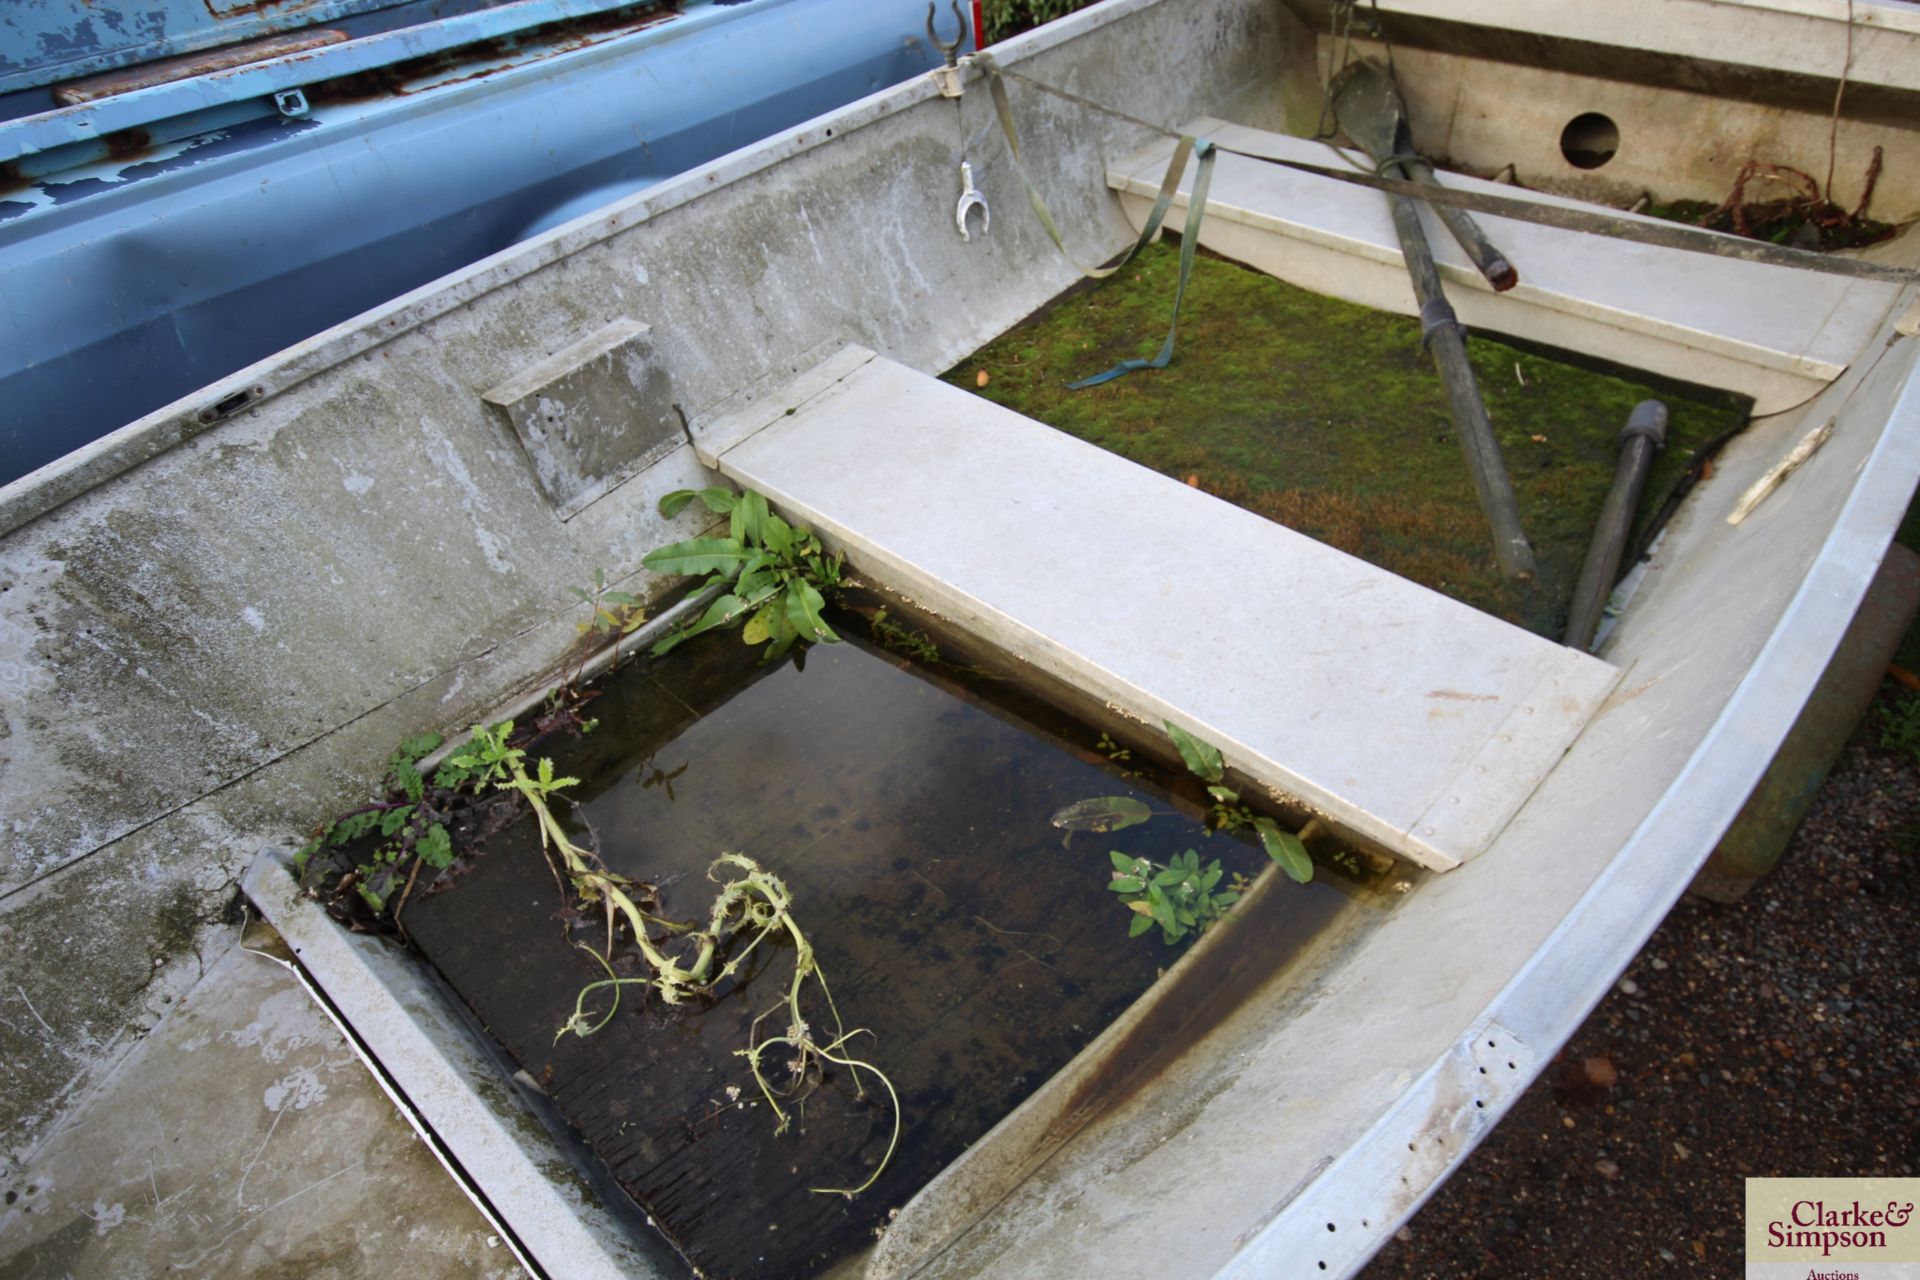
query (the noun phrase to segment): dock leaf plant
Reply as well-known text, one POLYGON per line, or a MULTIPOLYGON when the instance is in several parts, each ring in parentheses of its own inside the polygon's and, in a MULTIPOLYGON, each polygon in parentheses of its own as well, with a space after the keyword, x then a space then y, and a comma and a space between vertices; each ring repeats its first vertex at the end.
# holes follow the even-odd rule
POLYGON ((737 493, 722 487, 671 492, 660 500, 660 513, 669 519, 697 501, 713 514, 728 516, 728 535, 696 537, 656 549, 643 558, 643 566, 656 572, 705 577, 698 590, 723 589, 700 616, 671 631, 652 647, 657 656, 704 632, 738 625, 747 645, 764 645, 762 661, 776 661, 798 642, 837 642, 839 638, 822 617, 827 594, 838 590, 842 580, 842 557, 827 555, 817 537, 806 527, 793 525, 771 511, 764 496, 753 490, 737 493))

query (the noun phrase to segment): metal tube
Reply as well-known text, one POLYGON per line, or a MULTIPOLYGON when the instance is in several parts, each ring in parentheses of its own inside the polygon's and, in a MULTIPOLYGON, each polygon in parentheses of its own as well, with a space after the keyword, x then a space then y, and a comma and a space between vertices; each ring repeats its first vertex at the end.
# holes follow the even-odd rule
MULTIPOLYGON (((1495 559, 1505 577, 1521 580, 1533 578, 1536 562, 1520 521, 1517 502, 1466 353, 1464 331, 1446 298, 1417 205, 1405 196, 1389 195, 1389 203, 1419 309, 1423 344, 1431 350, 1448 398, 1459 441, 1473 479, 1480 505, 1492 528, 1495 559)), ((1342 129, 1372 157, 1385 177, 1432 178, 1432 169, 1413 155, 1403 104, 1389 72, 1364 60, 1347 68, 1334 89, 1334 111, 1342 129)), ((1518 276, 1470 219, 1447 219, 1445 223, 1497 288, 1511 286, 1518 276)))
POLYGON ((1388 197, 1422 319, 1423 341, 1433 354, 1452 412, 1459 441, 1474 482, 1478 499, 1492 529, 1496 563, 1508 578, 1529 579, 1535 572, 1534 556, 1522 526, 1514 493, 1483 401, 1466 354, 1464 332, 1446 298, 1415 203, 1401 196, 1388 197))
MULTIPOLYGON (((1504 292, 1514 287, 1520 279, 1517 270, 1489 240, 1475 219, 1464 208, 1443 204, 1430 205, 1496 292, 1504 292)), ((1410 180, 1438 185, 1432 166, 1422 159, 1402 162, 1401 168, 1410 180)))
MULTIPOLYGON (((1442 190, 1430 163, 1418 155, 1413 144, 1404 102, 1390 71, 1373 63, 1361 60, 1342 72, 1334 87, 1335 114, 1341 128, 1370 156, 1386 178, 1396 163, 1405 180, 1442 190)), ((1497 293, 1511 289, 1518 281, 1518 272, 1491 242, 1467 210, 1456 205, 1438 204, 1433 206, 1446 227, 1497 293)))
POLYGON ((1668 420, 1667 406, 1656 400, 1643 401, 1635 407, 1619 436, 1620 452, 1614 481, 1602 507, 1590 547, 1573 596, 1564 644, 1583 651, 1589 648, 1618 574, 1619 564, 1631 529, 1654 453, 1663 447, 1668 420))

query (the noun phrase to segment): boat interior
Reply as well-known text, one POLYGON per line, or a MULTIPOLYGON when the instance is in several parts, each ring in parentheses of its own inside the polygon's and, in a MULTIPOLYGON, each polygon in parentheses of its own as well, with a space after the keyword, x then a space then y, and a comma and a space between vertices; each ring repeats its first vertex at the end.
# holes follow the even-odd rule
MULTIPOLYGON (((1217 746, 1242 789, 1325 832, 1380 873, 1344 895, 1302 946, 1262 951, 1300 901, 1277 867, 1075 1056, 921 1187, 887 1188, 888 1222, 834 1277, 1077 1276, 1318 1276, 1356 1273, 1535 1079, 1734 830, 1847 646, 1893 643, 1856 623, 1915 576, 1888 547, 1920 472, 1920 7, 1883 0, 1672 0, 1627 23, 1605 7, 1483 0, 1108 0, 582 215, 301 342, 1 488, 0 956, 22 1003, 0 1020, 9 1197, 0 1224, 27 1260, 85 1270, 134 1247, 190 1254, 156 1177, 146 1223, 95 1230, 107 1208, 148 1204, 146 1136, 110 1143, 112 1118, 158 1089, 188 1096, 347 1045, 372 1071, 331 1076, 312 1107, 254 1106, 167 1149, 165 1175, 224 1197, 262 1159, 286 1165, 307 1240, 344 1241, 394 1187, 471 1202, 517 1264, 549 1276, 686 1276, 689 1265, 543 1123, 539 1082, 515 1077, 418 954, 339 925, 288 868, 315 821, 357 803, 399 740, 535 713, 579 650, 577 584, 595 572, 660 615, 590 660, 587 675, 640 651, 705 603, 641 562, 654 547, 711 531, 714 513, 664 496, 717 485, 760 492, 871 585, 939 622, 1088 722, 1163 740, 1165 724, 1217 746), (1414 288, 1386 164, 1328 126, 1343 71, 1390 66, 1413 147, 1466 202, 1519 279, 1489 281, 1433 202, 1413 213, 1464 331, 1750 400, 1748 415, 1621 577, 1593 644, 1560 644, 970 391, 969 357, 1065 296, 1099 297, 1082 272, 1160 234, 1311 292, 1444 327, 1414 288), (1675 226, 1653 204, 1722 201, 1750 159, 1824 178, 1832 206, 1869 209, 1891 236, 1832 256, 1675 226), (438 1157, 387 1184, 300 1191, 341 1150, 412 1139, 438 1157), (261 1068, 263 1010, 277 999, 329 1020, 261 1068)), ((1218 353, 1188 344, 1172 360, 1195 370, 1218 353)))

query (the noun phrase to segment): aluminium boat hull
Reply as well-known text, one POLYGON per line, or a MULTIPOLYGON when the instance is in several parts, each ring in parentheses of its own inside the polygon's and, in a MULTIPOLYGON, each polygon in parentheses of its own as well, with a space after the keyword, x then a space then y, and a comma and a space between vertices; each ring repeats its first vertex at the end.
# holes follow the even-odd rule
MULTIPOLYGON (((945 369, 1079 278, 1024 212, 1018 179, 991 139, 992 111, 976 78, 957 102, 926 80, 888 90, 573 221, 328 330, 111 435, 0 494, 0 671, 9 679, 0 840, 1 959, 29 997, 72 990, 75 962, 48 940, 77 930, 91 902, 119 902, 105 956, 165 954, 164 903, 213 901, 267 848, 354 794, 394 741, 426 725, 457 730, 541 689, 573 642, 572 602, 558 586, 600 567, 649 595, 667 587, 637 569, 643 552, 692 528, 656 514, 660 493, 708 482, 694 443, 705 431, 852 342, 924 373, 945 369), (591 500, 567 510, 487 391, 620 321, 639 325, 688 438, 620 468, 591 500), (960 239, 952 221, 962 159, 998 210, 990 235, 960 239), (207 427, 201 407, 257 386, 249 406, 207 427)), ((1680 510, 1599 655, 1622 672, 1614 692, 1491 845, 1460 867, 1417 880, 1390 911, 1356 914, 1281 972, 1247 974, 1224 933, 1170 973, 1162 1002, 1239 964, 1236 999, 1198 1036, 1143 1057, 1122 1022, 912 1201, 865 1265, 869 1275, 1034 1276, 1165 1274, 1164 1240, 1181 1240, 1185 1271, 1234 1277, 1353 1272, 1489 1130, 1613 982, 1706 859, 1761 778, 1849 628, 1920 474, 1920 356, 1910 283, 1878 298, 1857 352, 1804 402, 1755 422, 1680 510), (1749 518, 1727 522, 1739 495, 1814 427, 1832 419, 1830 440, 1749 518)), ((672 1274, 672 1265, 514 1152, 496 1095, 470 1085, 483 1066, 432 1015, 400 959, 331 932, 268 860, 246 877, 250 894, 296 945, 314 980, 537 1264, 553 1274, 672 1274)), ((1309 73, 1321 44, 1304 15, 1271 0, 1113 0, 1005 45, 999 58, 1022 73, 1166 123, 1210 115, 1280 130, 1300 104, 1276 66, 1309 73)), ((1134 235, 1105 170, 1149 139, 1135 126, 1055 98, 1018 95, 1027 160, 1084 261, 1114 253, 1134 235)), ((25 1159, 126 1050, 96 1029, 142 1027, 146 1000, 102 981, 46 1037, 0 1028, 13 1079, 8 1142, 25 1159)), ((192 976, 165 964, 159 990, 192 1000, 192 976)), ((1799 22, 1813 6, 1766 3, 1756 13, 1799 22)), ((1889 132, 1902 162, 1920 156, 1913 133, 1889 132)), ((203 949, 231 945, 211 926, 195 935, 203 949)))

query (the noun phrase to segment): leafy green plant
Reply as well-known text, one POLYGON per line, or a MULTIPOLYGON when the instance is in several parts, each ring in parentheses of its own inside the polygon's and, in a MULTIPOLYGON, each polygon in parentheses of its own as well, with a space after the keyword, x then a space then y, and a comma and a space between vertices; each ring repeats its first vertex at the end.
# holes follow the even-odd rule
MULTIPOLYGON (((487 791, 507 784, 526 751, 513 745, 517 730, 512 720, 490 726, 473 725, 469 741, 452 751, 429 776, 421 772, 420 762, 443 744, 441 735, 428 731, 407 738, 388 761, 381 780, 382 798, 352 810, 323 825, 294 857, 295 873, 305 882, 314 857, 324 850, 340 850, 374 834, 381 838, 362 862, 346 870, 332 890, 336 898, 350 888, 376 915, 385 913, 395 922, 422 869, 443 870, 455 859, 450 824, 457 812, 487 791)), ((565 711, 542 719, 588 725, 565 711)))
POLYGON ((1238 793, 1224 784, 1224 760, 1218 749, 1167 721, 1166 729, 1187 768, 1207 785, 1206 789, 1213 802, 1208 814, 1208 825, 1213 830, 1248 828, 1254 831, 1268 855, 1296 883, 1307 883, 1313 878, 1313 865, 1305 845, 1298 836, 1282 830, 1273 819, 1255 814, 1242 803, 1238 793))
POLYGON ((427 731, 407 738, 388 760, 382 776, 382 798, 348 812, 323 825, 295 856, 296 874, 304 877, 312 858, 326 848, 341 848, 376 833, 380 838, 368 863, 353 876, 350 885, 375 912, 381 911, 404 877, 403 901, 423 866, 441 870, 452 863, 453 851, 447 828, 449 803, 461 782, 443 766, 429 783, 418 768, 419 761, 440 747, 442 737, 427 731))
POLYGON ((671 518, 696 500, 712 512, 730 517, 727 537, 698 537, 656 549, 643 559, 644 566, 657 572, 706 577, 700 588, 727 587, 700 617, 676 629, 653 646, 654 655, 663 654, 693 636, 722 627, 741 625, 745 643, 765 646, 762 661, 775 661, 798 641, 835 643, 839 638, 821 617, 826 593, 841 584, 842 558, 827 556, 815 535, 805 527, 795 526, 771 512, 763 495, 750 490, 739 494, 720 488, 675 491, 660 499, 661 515, 671 518))
MULTIPOLYGON (((1240 898, 1248 883, 1237 874, 1225 890, 1218 888, 1223 874, 1218 859, 1202 868, 1195 850, 1188 850, 1165 863, 1112 850, 1109 855, 1114 869, 1109 886, 1135 914, 1130 936, 1139 936, 1158 924, 1168 944, 1202 932, 1240 898)), ((1302 838, 1281 828, 1273 819, 1254 813, 1225 782, 1225 762, 1218 749, 1167 721, 1165 727, 1186 768, 1202 781, 1212 802, 1205 815, 1208 833, 1245 828, 1255 833, 1267 855, 1292 879, 1301 884, 1311 880, 1314 866, 1302 838)), ((1067 831, 1067 841, 1075 831, 1111 833, 1145 823, 1159 812, 1134 796, 1094 796, 1063 807, 1052 815, 1051 824, 1067 831)), ((1103 733, 1097 747, 1111 763, 1129 761, 1132 753, 1103 733)))
POLYGON ((985 0, 982 11, 983 43, 994 43, 1025 31, 1083 7, 1093 0, 985 0))
POLYGON ((1190 934, 1197 936, 1223 917, 1244 891, 1245 881, 1237 874, 1225 890, 1219 887, 1224 874, 1219 859, 1200 866, 1197 851, 1189 849, 1163 864, 1117 852, 1110 853, 1113 870, 1109 886, 1135 914, 1129 936, 1139 936, 1159 925, 1165 942, 1172 945, 1190 934))

